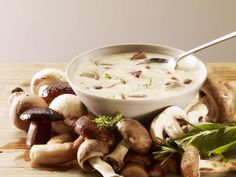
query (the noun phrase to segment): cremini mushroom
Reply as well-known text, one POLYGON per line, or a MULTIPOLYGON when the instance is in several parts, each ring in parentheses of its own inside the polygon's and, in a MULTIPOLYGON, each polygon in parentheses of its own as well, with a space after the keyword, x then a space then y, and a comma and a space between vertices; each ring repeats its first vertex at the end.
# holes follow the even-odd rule
POLYGON ((200 91, 201 99, 200 97, 199 102, 192 106, 188 111, 189 121, 195 123, 202 122, 200 121, 215 122, 221 123, 224 122, 231 122, 235 121, 236 105, 236 96, 234 91, 232 87, 226 82, 214 77, 210 76, 209 75, 200 91))
POLYGON ((152 164, 152 160, 150 156, 151 155, 146 155, 133 152, 129 152, 126 156, 124 160, 125 164, 126 164, 124 168, 123 170, 122 168, 121 175, 123 175, 125 177, 131 177, 135 176, 142 177, 148 177, 148 175, 147 168, 152 164))
POLYGON ((236 170, 236 159, 232 160, 230 160, 227 162, 217 160, 209 159, 204 160, 200 159, 200 157, 199 150, 194 146, 190 144, 186 144, 184 147, 184 152, 181 159, 181 173, 183 177, 198 177, 202 176, 199 174, 204 173, 221 173, 236 170))
POLYGON ((92 121, 96 118, 95 117, 94 115, 85 115, 81 117, 76 121, 75 128, 75 132, 80 135, 87 138, 92 139, 97 139, 103 141, 109 141, 111 138, 111 133, 110 129, 102 127, 97 127, 97 125, 92 121))
POLYGON ((75 123, 79 117, 86 114, 87 112, 86 108, 80 100, 76 95, 68 94, 64 94, 57 97, 50 103, 49 108, 50 108, 56 111, 62 115, 64 119, 63 121, 53 122, 52 125, 54 131, 58 133, 64 133, 70 131, 74 131, 74 127, 75 123))
POLYGON ((105 177, 120 177, 120 175, 116 174, 113 169, 109 164, 102 160, 102 157, 109 152, 109 146, 107 142, 102 141, 94 139, 85 139, 85 140, 78 149, 77 156, 78 163, 81 168, 86 171, 94 171, 95 169, 105 177))
POLYGON ((30 153, 31 162, 43 165, 58 165, 66 163, 76 159, 78 149, 84 140, 84 138, 83 137, 79 137, 73 142, 66 142, 61 141, 61 143, 57 143, 52 141, 50 143, 43 145, 35 145, 31 148, 30 153))
POLYGON ((49 105, 53 99, 60 95, 65 94, 72 94, 76 95, 75 94, 73 90, 67 82, 63 82, 59 83, 55 83, 41 86, 39 89, 38 96, 42 97, 49 105))
POLYGON ((136 120, 128 118, 123 118, 115 125, 122 136, 123 139, 121 140, 114 150, 114 151, 107 155, 106 155, 104 159, 113 166, 113 167, 116 171, 120 171, 123 168, 124 164, 123 160, 129 149, 130 148, 136 152, 141 153, 146 153, 151 148, 152 142, 152 141, 148 132, 144 126, 136 120))
POLYGON ((21 114, 28 109, 33 108, 44 108, 48 107, 47 103, 41 98, 39 96, 26 93, 22 92, 13 92, 9 99, 10 107, 9 116, 12 120, 14 125, 18 128, 22 130, 27 131, 29 127, 30 123, 31 122, 23 121, 19 118, 21 114))
POLYGON ((160 143, 160 139, 163 140, 167 137, 164 136, 167 135, 171 138, 173 139, 184 134, 184 132, 187 127, 187 125, 183 124, 182 127, 179 121, 181 121, 181 123, 183 119, 188 120, 188 118, 184 110, 176 106, 171 106, 167 108, 157 116, 153 119, 153 120, 150 127, 150 131, 152 138, 154 142, 159 144, 160 143))
POLYGON ((38 95, 39 90, 41 86, 50 84, 57 83, 66 82, 65 75, 63 74, 65 73, 60 70, 52 68, 47 68, 49 69, 44 69, 38 72, 32 77, 30 85, 30 89, 32 94, 38 95))
POLYGON ((51 122, 54 121, 58 121, 63 119, 63 118, 60 114, 53 110, 49 108, 30 108, 32 109, 28 109, 21 114, 20 117, 21 120, 26 122, 30 122, 30 126, 28 132, 26 143, 28 147, 32 147, 35 144, 46 144, 51 138, 52 133, 51 128, 51 122))

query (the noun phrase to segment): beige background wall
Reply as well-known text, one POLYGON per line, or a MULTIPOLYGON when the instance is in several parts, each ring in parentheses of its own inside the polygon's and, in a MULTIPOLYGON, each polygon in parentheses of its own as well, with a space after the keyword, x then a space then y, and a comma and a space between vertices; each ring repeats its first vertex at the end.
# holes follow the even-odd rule
MULTIPOLYGON (((176 47, 185 50, 222 35, 236 30, 236 0, 36 0, 0 0, 0 62, 29 62, 33 63, 52 62, 66 62, 81 52, 92 48, 111 44, 137 42, 162 44, 176 47)), ((221 61, 227 61, 236 62, 236 39, 234 39, 196 54, 204 60, 208 62, 221 61)))

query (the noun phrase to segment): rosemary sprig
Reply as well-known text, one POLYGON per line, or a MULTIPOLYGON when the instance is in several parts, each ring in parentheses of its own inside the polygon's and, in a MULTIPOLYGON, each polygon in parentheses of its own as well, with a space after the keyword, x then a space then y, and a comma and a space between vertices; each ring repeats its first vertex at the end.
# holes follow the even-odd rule
POLYGON ((103 128, 113 128, 122 118, 122 114, 120 112, 116 112, 114 116, 110 116, 100 115, 93 120, 93 122, 95 122, 98 127, 103 128))

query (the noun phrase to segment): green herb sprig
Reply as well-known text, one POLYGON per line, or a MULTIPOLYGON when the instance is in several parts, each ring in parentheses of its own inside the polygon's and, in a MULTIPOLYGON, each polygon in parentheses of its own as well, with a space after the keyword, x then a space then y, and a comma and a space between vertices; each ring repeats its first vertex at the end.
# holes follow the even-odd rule
POLYGON ((161 140, 161 141, 160 145, 157 145, 157 149, 153 154, 155 158, 159 158, 163 156, 167 156, 175 154, 181 154, 185 151, 184 150, 183 148, 184 144, 191 144, 198 148, 200 152, 201 157, 206 158, 206 157, 215 156, 220 156, 223 160, 227 160, 224 155, 225 153, 229 151, 236 150, 236 125, 228 125, 213 123, 205 123, 207 124, 203 124, 195 126, 186 134, 176 139, 165 140, 161 140))
POLYGON ((145 88, 150 88, 152 85, 152 78, 149 78, 149 81, 143 85, 145 88))
POLYGON ((99 128, 113 128, 122 118, 122 114, 119 112, 117 112, 114 116, 110 116, 100 115, 93 120, 99 128))

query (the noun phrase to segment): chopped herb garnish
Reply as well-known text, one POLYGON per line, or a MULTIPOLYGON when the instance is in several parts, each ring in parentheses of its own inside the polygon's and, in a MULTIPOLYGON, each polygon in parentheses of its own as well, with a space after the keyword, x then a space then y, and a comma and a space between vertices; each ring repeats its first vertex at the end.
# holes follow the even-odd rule
POLYGON ((114 116, 110 116, 100 115, 93 120, 93 122, 95 122, 98 127, 103 128, 113 128, 122 118, 122 114, 119 112, 117 112, 114 116))
POLYGON ((143 86, 146 88, 150 88, 152 85, 152 79, 150 78, 148 82, 149 83, 144 84, 143 86))
POLYGON ((106 78, 104 79, 111 79, 112 78, 107 72, 104 77, 106 78))

